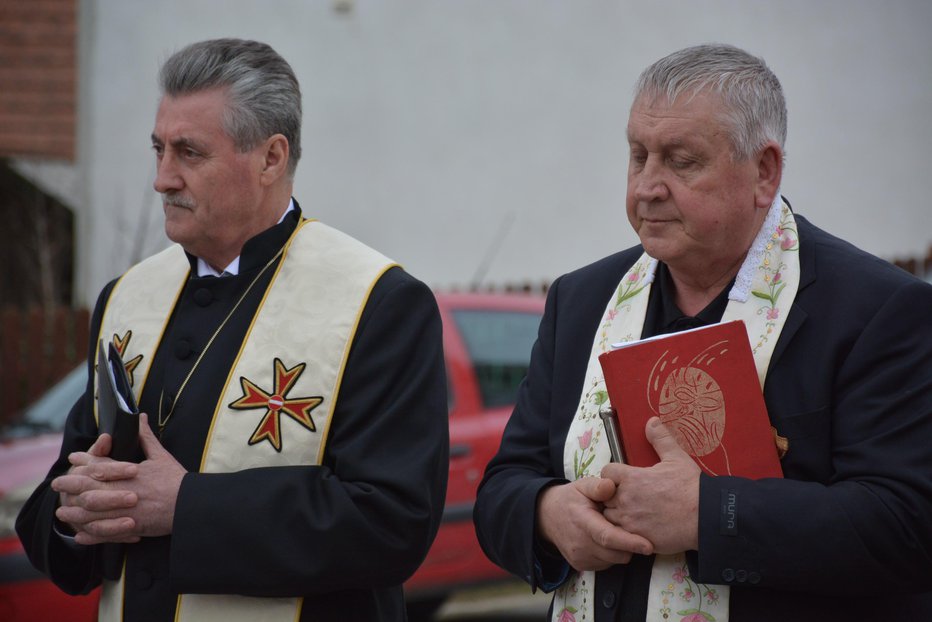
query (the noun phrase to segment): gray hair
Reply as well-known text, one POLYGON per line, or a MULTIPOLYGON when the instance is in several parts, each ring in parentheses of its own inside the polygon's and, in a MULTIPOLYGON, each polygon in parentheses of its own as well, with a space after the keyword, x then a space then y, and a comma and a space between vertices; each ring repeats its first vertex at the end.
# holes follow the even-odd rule
POLYGON ((644 70, 635 86, 635 99, 664 97, 672 104, 681 94, 692 98, 701 93, 713 93, 720 96, 724 104, 723 116, 726 123, 730 126, 734 160, 741 161, 750 158, 768 142, 772 140, 784 148, 787 131, 787 116, 785 100, 780 82, 763 60, 733 46, 722 44, 709 44, 686 48, 664 57, 644 70))
POLYGON ((276 133, 284 134, 289 146, 288 174, 293 178, 301 152, 300 136, 302 115, 301 96, 298 82, 290 65, 266 43, 226 38, 193 43, 173 54, 164 64, 159 73, 159 83, 162 95, 179 96, 216 88, 228 88, 229 100, 222 124, 225 130, 240 150, 248 151, 276 133))

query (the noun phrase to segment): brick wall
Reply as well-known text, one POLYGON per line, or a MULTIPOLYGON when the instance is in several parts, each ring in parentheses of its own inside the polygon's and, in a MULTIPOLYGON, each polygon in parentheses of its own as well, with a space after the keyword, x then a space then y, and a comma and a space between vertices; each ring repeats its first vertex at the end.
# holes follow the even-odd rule
POLYGON ((43 157, 73 161, 75 156, 77 37, 76 26, 77 0, 0 0, 0 157, 19 156, 43 157))

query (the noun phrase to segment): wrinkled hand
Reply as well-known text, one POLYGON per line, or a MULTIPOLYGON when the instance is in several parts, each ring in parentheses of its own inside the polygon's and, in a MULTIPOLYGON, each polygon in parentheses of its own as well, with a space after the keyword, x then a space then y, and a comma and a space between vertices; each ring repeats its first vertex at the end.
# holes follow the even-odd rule
MULTIPOLYGON (((59 493, 59 508, 56 512, 56 517, 72 529, 78 542, 86 543, 85 524, 91 521, 99 521, 102 525, 109 524, 113 530, 128 530, 134 526, 133 521, 125 516, 126 510, 136 504, 137 499, 132 493, 118 488, 116 483, 136 476, 138 468, 136 464, 114 461, 108 457, 112 447, 112 437, 108 434, 101 434, 87 452, 72 453, 68 458, 72 465, 67 474, 55 478, 51 483, 51 488, 59 493)), ((137 536, 112 541, 129 542, 139 541, 137 536)))
POLYGON ((76 452, 68 456, 72 466, 68 473, 54 479, 51 484, 53 489, 60 493, 60 506, 56 511, 57 518, 71 527, 76 532, 75 541, 81 544, 96 544, 106 542, 135 542, 142 538, 171 534, 175 507, 182 479, 186 471, 161 445, 151 430, 145 414, 140 414, 140 443, 146 459, 140 465, 115 461, 105 456, 110 452, 111 438, 104 433, 87 452, 76 452))
POLYGON ((612 498, 605 501, 604 515, 611 522, 628 531, 641 535, 649 540, 657 553, 669 554, 698 549, 698 514, 700 469, 689 455, 679 446, 671 432, 656 416, 647 421, 646 436, 660 458, 660 463, 648 468, 641 468, 615 463, 604 466, 601 476, 611 480, 618 486, 612 498))
POLYGON ((609 522, 602 514, 603 502, 611 499, 616 488, 611 481, 599 478, 584 478, 567 484, 551 486, 539 495, 537 510, 537 528, 539 537, 554 546, 575 570, 601 570, 616 564, 624 564, 629 562, 633 553, 647 555, 653 552, 649 541, 609 522))

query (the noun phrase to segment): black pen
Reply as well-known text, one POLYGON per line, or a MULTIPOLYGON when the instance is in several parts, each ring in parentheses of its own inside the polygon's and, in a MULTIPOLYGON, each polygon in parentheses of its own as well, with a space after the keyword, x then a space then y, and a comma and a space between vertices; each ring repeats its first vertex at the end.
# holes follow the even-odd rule
POLYGON ((617 421, 617 414, 614 408, 600 410, 599 414, 603 422, 612 458, 612 462, 620 463, 624 463, 624 457, 622 447, 620 441, 619 429, 617 421))

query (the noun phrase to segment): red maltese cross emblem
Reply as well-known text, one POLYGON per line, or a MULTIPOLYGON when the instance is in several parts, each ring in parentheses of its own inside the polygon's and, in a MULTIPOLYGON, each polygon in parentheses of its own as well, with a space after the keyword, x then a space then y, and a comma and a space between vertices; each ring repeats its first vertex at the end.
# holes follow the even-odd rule
POLYGON ((271 444, 277 452, 281 452, 282 446, 281 423, 281 414, 286 415, 312 432, 316 431, 316 427, 309 413, 322 402, 323 398, 319 396, 296 398, 290 398, 286 396, 307 366, 305 362, 287 370, 281 360, 277 358, 274 361, 274 386, 272 392, 267 392, 245 377, 240 378, 243 395, 229 405, 230 408, 240 410, 265 409, 265 413, 248 442, 251 446, 266 440, 271 444))

